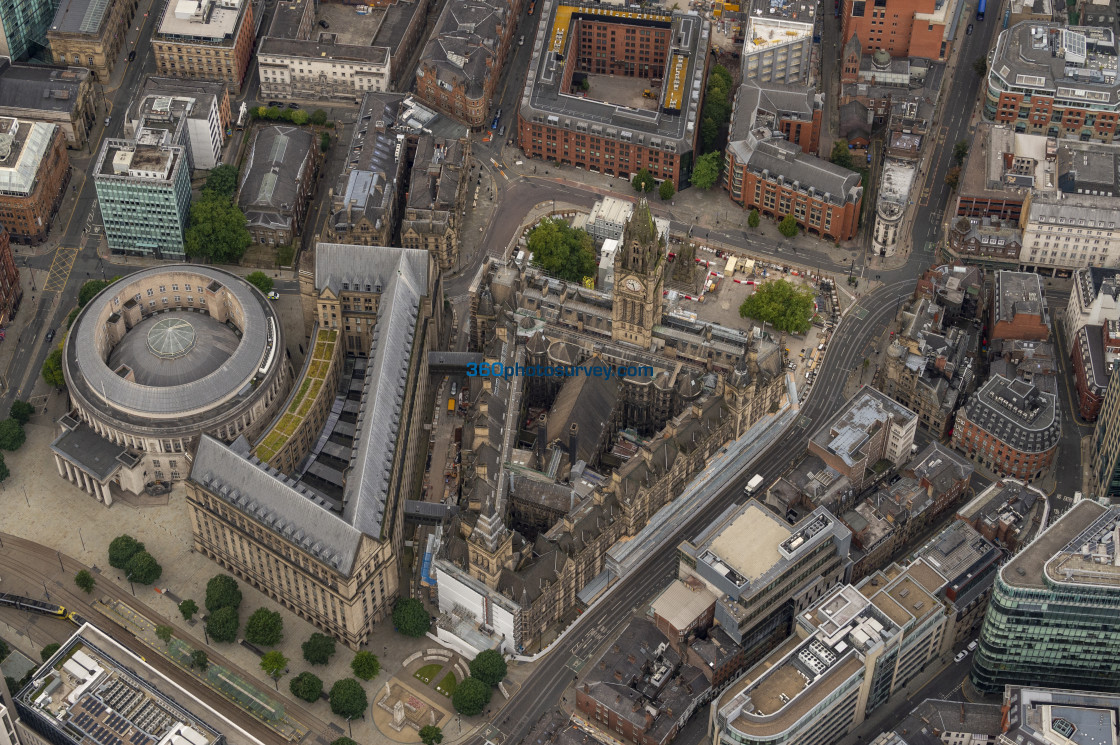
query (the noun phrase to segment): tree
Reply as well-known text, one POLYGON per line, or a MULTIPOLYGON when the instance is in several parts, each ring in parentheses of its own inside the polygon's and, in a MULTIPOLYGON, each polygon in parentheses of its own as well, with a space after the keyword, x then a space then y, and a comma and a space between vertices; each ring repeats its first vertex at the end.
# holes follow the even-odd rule
POLYGON ((263 118, 274 121, 279 120, 283 112, 280 108, 271 106, 266 108, 264 113, 263 118))
POLYGON ((172 627, 165 625, 157 625, 155 628, 155 635, 167 645, 169 645, 173 635, 173 631, 172 627))
POLYGON ((423 745, 439 745, 442 740, 442 732, 439 727, 432 725, 424 725, 419 731, 419 735, 423 745))
POLYGON ((718 183, 723 163, 723 157, 720 152, 714 151, 697 158, 690 181, 692 185, 705 190, 710 189, 718 183))
POLYGON ((22 425, 27 423, 35 411, 34 406, 27 402, 20 400, 15 400, 11 405, 9 414, 10 418, 18 422, 22 425))
POLYGON ((11 451, 18 450, 26 440, 26 435, 22 426, 17 420, 9 418, 0 422, 0 449, 11 451))
POLYGON ((533 263, 552 275, 569 281, 580 282, 586 277, 595 276, 597 271, 593 241, 587 231, 575 229, 562 220, 545 218, 529 233, 527 245, 533 256, 533 263))
POLYGON ((265 608, 260 608, 251 615, 247 623, 245 631, 245 639, 251 643, 267 646, 274 646, 280 642, 283 636, 283 622, 279 613, 265 608))
POLYGON ((108 551, 108 560, 110 565, 118 569, 125 570, 133 556, 145 550, 145 545, 126 533, 111 540, 108 551))
POLYGON ((76 574, 74 580, 76 585, 86 593, 91 593, 95 586, 96 582, 92 574, 87 570, 83 569, 76 574))
POLYGON ((501 652, 491 649, 480 652, 469 664, 471 676, 490 686, 495 686, 504 679, 507 673, 507 664, 501 652))
POLYGON ((190 657, 192 667, 197 667, 204 672, 208 667, 208 657, 204 650, 195 650, 190 657))
POLYGON ((958 166, 953 166, 947 171, 945 178, 945 183, 952 189, 956 189, 959 183, 961 174, 961 168, 958 166))
POLYGON ((952 155, 954 163, 961 164, 969 152, 969 143, 967 139, 961 139, 954 146, 952 155))
POLYGON ((194 614, 198 613, 198 606, 193 599, 186 599, 181 602, 178 607, 178 608, 185 621, 190 621, 194 614))
POLYGON ((62 368, 62 352, 60 348, 56 348, 49 353, 42 366, 41 373, 44 380, 47 384, 55 388, 62 388, 65 384, 65 380, 62 368))
POLYGON ((363 650, 356 653, 351 663, 351 668, 355 676, 361 680, 368 681, 377 676, 380 670, 380 664, 378 658, 370 652, 363 650))
POLYGON ((344 678, 334 683, 329 694, 330 707, 333 713, 342 717, 352 719, 361 716, 367 707, 368 703, 365 691, 357 680, 350 678, 344 678))
POLYGON ((45 646, 40 653, 41 661, 45 663, 49 659, 57 652, 60 647, 59 643, 52 643, 45 646))
POLYGON ((633 178, 632 183, 633 188, 640 193, 647 193, 652 191, 656 185, 655 180, 649 170, 645 168, 641 168, 633 178))
POLYGON ((162 567, 151 554, 142 550, 131 558, 126 569, 132 581, 142 584, 151 584, 158 580, 162 574, 162 567))
POLYGON ((208 193, 220 195, 231 199, 238 189, 239 174, 237 166, 230 164, 221 164, 210 170, 203 190, 204 194, 208 193))
POLYGON ((481 713, 490 700, 491 696, 491 687, 474 677, 469 677, 457 685, 452 696, 452 704, 456 711, 467 716, 473 716, 481 713))
POLYGON ((847 140, 841 139, 837 139, 833 144, 830 154, 829 162, 850 170, 853 169, 854 163, 847 140))
POLYGON ((264 654, 260 660, 260 668, 276 682, 283 675, 288 665, 288 660, 279 650, 273 650, 264 654))
POLYGON ((718 143, 720 132, 720 123, 710 116, 705 116, 701 119, 700 128, 700 138, 701 150, 705 152, 714 152, 718 143))
POLYGON ((226 606, 212 612, 209 616, 206 623, 206 633, 215 641, 230 643, 236 641, 239 624, 238 613, 236 607, 226 606))
POLYGON ((0 453, 0 482, 5 481, 10 475, 10 469, 6 465, 2 456, 0 453))
POLYGON ((985 57, 979 57, 974 62, 972 66, 976 74, 982 77, 987 74, 987 61, 985 57))
POLYGON ((797 235, 799 231, 799 227, 795 218, 790 214, 784 217, 780 222, 778 227, 781 234, 787 238, 791 238, 797 235))
POLYGON ((321 126, 327 123, 327 115, 325 111, 321 109, 317 109, 312 112, 309 118, 310 123, 317 126, 321 126))
POLYGON ((87 281, 80 287, 78 297, 78 307, 81 308, 112 283, 109 281, 92 279, 87 281))
POLYGON ((313 633, 307 642, 302 643, 302 650, 304 659, 311 664, 320 665, 327 664, 331 656, 335 653, 336 645, 335 640, 331 637, 318 633, 313 633))
POLYGON ((231 607, 238 610, 242 600, 242 595, 235 580, 228 575, 220 574, 211 578, 207 584, 205 606, 210 613, 224 607, 231 607))
POLYGON ((590 90, 591 85, 589 78, 585 76, 580 82, 579 86, 581 90, 585 92, 590 90))
MULTIPOLYGON (((0 662, 4 661, 10 653, 10 648, 7 643, 0 639, 0 662)), ((15 693, 11 689, 10 692, 15 693)))
POLYGON ((204 192, 201 198, 192 205, 190 213, 190 224, 185 233, 185 250, 191 257, 204 259, 217 264, 233 264, 239 261, 251 243, 251 236, 246 226, 246 219, 240 208, 227 197, 210 192, 204 192))
POLYGON ((760 215, 757 209, 752 209, 748 216, 748 223, 749 227, 753 228, 757 228, 760 223, 760 215))
POLYGON ((321 679, 309 672, 303 672, 291 679, 289 685, 290 692, 298 698, 307 702, 312 703, 318 700, 321 696, 323 688, 323 683, 321 679))
POLYGON ((309 121, 309 114, 302 110, 291 111, 290 120, 293 124, 299 126, 306 125, 309 121))
POLYGON ((320 148, 321 152, 327 152, 330 147, 330 137, 329 133, 324 131, 320 133, 320 148))
POLYGON ((426 634, 430 629, 431 617, 420 600, 413 598, 402 598, 397 600, 393 608, 392 617, 396 630, 410 637, 420 637, 426 634))
POLYGON ((666 178, 659 186, 658 191, 660 198, 664 201, 671 199, 674 195, 676 191, 674 183, 670 179, 666 178))
POLYGON ((245 277, 246 281, 253 285, 263 293, 267 295, 274 288, 274 280, 262 271, 255 271, 245 277))
POLYGON ((797 334, 805 334, 809 329, 814 307, 814 294, 812 290, 799 288, 781 279, 767 282, 755 287, 755 292, 744 300, 739 309, 740 316, 752 318, 757 321, 771 324, 776 331, 797 334))

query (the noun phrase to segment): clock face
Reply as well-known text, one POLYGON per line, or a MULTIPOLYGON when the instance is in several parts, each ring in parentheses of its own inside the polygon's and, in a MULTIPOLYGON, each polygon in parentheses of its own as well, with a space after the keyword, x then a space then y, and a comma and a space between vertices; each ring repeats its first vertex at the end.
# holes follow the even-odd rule
POLYGON ((633 278, 628 278, 624 284, 628 290, 636 292, 642 290, 642 286, 640 282, 633 278))

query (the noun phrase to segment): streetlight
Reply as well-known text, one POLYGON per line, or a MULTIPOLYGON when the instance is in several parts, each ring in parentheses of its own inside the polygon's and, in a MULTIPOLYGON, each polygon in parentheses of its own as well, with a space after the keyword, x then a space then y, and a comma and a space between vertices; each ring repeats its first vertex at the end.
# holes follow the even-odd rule
POLYGON ((132 581, 132 574, 133 573, 129 572, 126 578, 129 582, 132 593, 135 598, 135 592, 134 585, 132 581))
POLYGON ((352 720, 351 716, 347 716, 348 730, 350 738, 352 739, 352 726, 351 722, 352 720))

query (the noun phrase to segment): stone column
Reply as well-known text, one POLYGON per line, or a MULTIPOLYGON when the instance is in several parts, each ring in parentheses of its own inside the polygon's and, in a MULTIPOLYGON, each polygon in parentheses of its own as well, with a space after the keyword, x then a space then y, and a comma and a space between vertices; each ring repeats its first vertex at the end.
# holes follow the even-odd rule
POLYGON ((54 458, 60 477, 67 478, 66 470, 62 459, 55 453, 54 458))

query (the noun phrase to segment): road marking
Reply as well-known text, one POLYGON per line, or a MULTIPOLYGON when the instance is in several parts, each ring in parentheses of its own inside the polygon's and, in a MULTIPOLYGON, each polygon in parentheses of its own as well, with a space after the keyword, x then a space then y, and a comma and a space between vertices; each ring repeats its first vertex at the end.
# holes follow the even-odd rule
POLYGON ((927 240, 924 244, 924 251, 927 253, 934 253, 936 248, 936 242, 927 240))
POLYGON ((867 318, 869 311, 861 306, 856 306, 851 312, 857 319, 861 321, 867 318))
POLYGON ((586 662, 586 658, 581 658, 573 655, 570 658, 566 666, 574 672, 578 674, 586 662))
POLYGON ((80 251, 78 247, 60 247, 56 251, 46 280, 42 288, 44 292, 61 292, 65 287, 73 266, 80 251))
POLYGON ((801 416, 797 421, 797 426, 802 429, 809 427, 812 423, 812 418, 807 416, 801 416))

